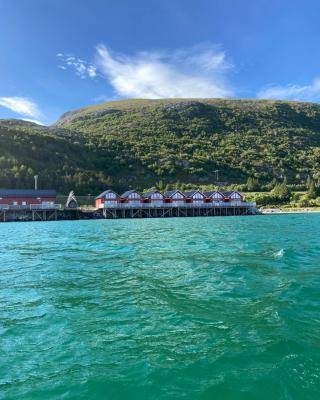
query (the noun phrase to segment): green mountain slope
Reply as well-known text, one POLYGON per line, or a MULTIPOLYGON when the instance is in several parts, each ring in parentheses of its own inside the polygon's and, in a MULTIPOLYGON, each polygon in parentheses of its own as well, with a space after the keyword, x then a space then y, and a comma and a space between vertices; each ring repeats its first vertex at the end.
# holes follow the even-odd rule
POLYGON ((179 182, 197 185, 209 185, 215 182, 214 170, 220 170, 219 180, 231 183, 244 183, 249 176, 258 178, 263 184, 285 175, 290 183, 303 183, 309 174, 320 172, 320 104, 258 100, 174 99, 170 100, 130 100, 107 103, 85 108, 64 114, 54 126, 46 128, 20 121, 0 121, 0 187, 31 186, 33 173, 39 173, 43 186, 55 187, 61 192, 72 188, 83 194, 98 192, 109 185, 120 191, 128 187, 146 188, 156 183, 162 185, 179 182))

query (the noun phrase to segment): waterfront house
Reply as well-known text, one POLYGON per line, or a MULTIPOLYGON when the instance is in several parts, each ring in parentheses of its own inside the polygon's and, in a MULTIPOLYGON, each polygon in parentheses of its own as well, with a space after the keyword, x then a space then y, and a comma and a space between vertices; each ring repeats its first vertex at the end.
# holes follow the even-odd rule
POLYGON ((56 190, 45 190, 23 189, 0 189, 0 206, 9 206, 22 208, 32 206, 30 205, 53 206, 56 202, 56 190))
POLYGON ((120 201, 120 197, 117 193, 110 189, 103 192, 95 198, 95 204, 97 208, 100 208, 104 206, 109 207, 115 207, 120 201))
POLYGON ((224 196, 221 192, 214 190, 210 190, 212 191, 208 191, 204 192, 204 195, 206 199, 206 201, 220 202, 224 201, 224 196))
POLYGON ((205 199, 205 195, 198 190, 193 190, 185 192, 184 193, 184 194, 186 198, 186 202, 199 204, 204 203, 205 199))
POLYGON ((171 203, 175 206, 179 206, 180 205, 185 201, 186 197, 181 191, 177 190, 170 190, 172 191, 168 191, 165 193, 164 194, 166 202, 170 202, 171 203))
POLYGON ((125 192, 121 195, 121 199, 123 199, 125 203, 129 203, 128 204, 133 206, 136 205, 141 204, 142 197, 140 193, 139 193, 135 190, 130 190, 125 192))
POLYGON ((164 200, 164 196, 160 191, 156 190, 152 190, 142 194, 142 198, 143 202, 152 203, 150 204, 157 205, 162 205, 164 200))
POLYGON ((239 202, 243 201, 243 197, 239 192, 235 191, 224 191, 226 192, 222 192, 223 198, 224 198, 223 201, 228 202, 239 202))

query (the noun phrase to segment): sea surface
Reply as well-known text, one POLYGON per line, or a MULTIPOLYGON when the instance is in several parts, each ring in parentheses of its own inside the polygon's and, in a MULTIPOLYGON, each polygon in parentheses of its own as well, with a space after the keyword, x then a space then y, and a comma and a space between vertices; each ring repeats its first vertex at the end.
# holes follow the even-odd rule
POLYGON ((231 400, 320 399, 320 214, 300 214, 245 217, 227 217, 53 222, 0 223, 0 399, 39 400, 66 399, 149 400, 204 399, 231 400))

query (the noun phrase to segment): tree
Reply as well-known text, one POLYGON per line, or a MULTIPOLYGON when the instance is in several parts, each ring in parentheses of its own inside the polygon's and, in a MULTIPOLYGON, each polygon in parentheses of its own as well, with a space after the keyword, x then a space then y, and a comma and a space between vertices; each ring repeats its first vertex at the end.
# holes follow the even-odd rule
POLYGON ((259 190, 259 185, 258 180, 255 179, 251 177, 248 177, 246 185, 248 191, 255 191, 259 190))
POLYGON ((290 190, 287 185, 286 180, 285 178, 284 181, 281 183, 276 185, 272 191, 272 193, 278 200, 282 201, 286 201, 290 199, 291 194, 290 190))
POLYGON ((315 184, 314 180, 310 180, 308 187, 308 189, 307 193, 308 199, 314 199, 318 197, 318 192, 316 187, 315 184))

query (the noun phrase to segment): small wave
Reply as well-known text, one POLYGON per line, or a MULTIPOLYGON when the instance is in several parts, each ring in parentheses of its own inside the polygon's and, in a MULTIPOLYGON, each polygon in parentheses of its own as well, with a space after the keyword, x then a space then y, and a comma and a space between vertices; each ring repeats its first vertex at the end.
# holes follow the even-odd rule
POLYGON ((285 250, 284 249, 280 249, 280 250, 274 253, 274 257, 279 258, 283 257, 284 255, 285 250))

